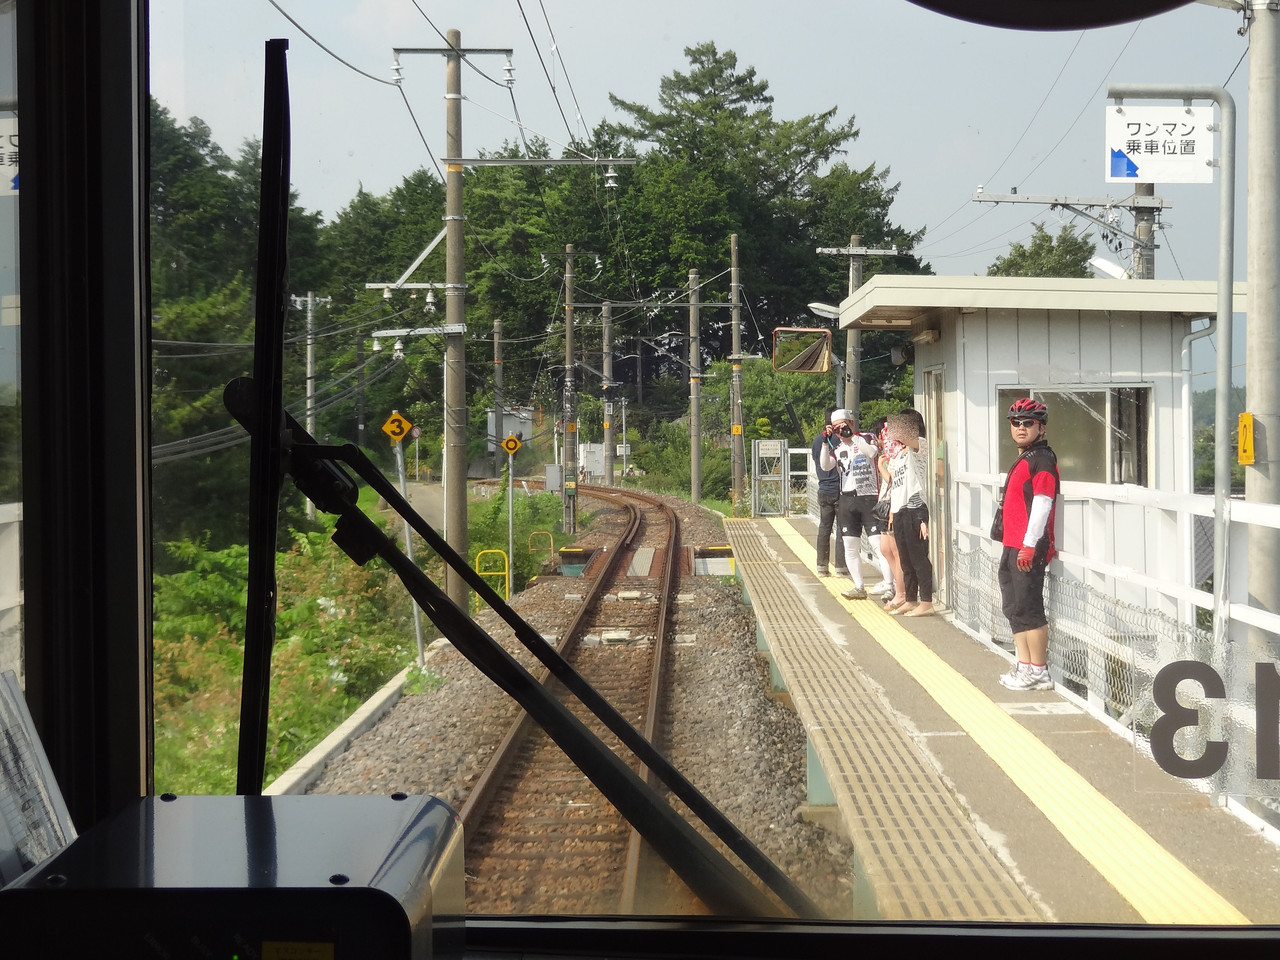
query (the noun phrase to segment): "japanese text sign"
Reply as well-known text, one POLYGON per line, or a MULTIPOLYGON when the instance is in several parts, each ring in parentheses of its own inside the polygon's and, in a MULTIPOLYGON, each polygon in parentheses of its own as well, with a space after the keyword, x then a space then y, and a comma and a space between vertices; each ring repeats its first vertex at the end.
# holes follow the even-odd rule
POLYGON ((1156 183, 1212 183, 1213 177, 1212 107, 1113 104, 1106 107, 1105 182, 1156 183))

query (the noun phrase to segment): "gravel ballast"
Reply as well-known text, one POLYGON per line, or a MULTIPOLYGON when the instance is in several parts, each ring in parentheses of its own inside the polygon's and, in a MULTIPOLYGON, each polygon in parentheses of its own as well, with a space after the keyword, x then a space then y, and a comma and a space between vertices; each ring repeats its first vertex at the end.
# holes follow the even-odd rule
MULTIPOLYGON (((741 586, 727 578, 686 576, 680 579, 671 635, 681 639, 672 646, 669 756, 675 766, 832 917, 847 917, 851 908, 854 858, 849 842, 801 816, 806 794, 806 738, 798 716, 769 696, 768 669, 756 649, 755 614, 741 601, 741 586)), ((449 645, 441 640, 434 648, 428 667, 441 680, 434 689, 405 694, 376 726, 355 739, 344 754, 331 761, 309 792, 334 794, 405 793, 434 795, 459 808, 517 714, 517 706, 449 645)), ((542 578, 512 599, 512 607, 545 636, 557 633, 566 618, 566 593, 578 593, 570 579, 542 578)), ((725 543, 720 517, 671 497, 682 523, 682 544, 695 547, 725 543)), ((485 610, 475 620, 532 670, 536 663, 491 611, 485 610)))

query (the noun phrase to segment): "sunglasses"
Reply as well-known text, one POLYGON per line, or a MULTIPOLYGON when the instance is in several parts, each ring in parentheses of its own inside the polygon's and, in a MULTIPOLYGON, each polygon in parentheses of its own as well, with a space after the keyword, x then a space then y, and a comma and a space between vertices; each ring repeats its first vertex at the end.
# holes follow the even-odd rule
POLYGON ((1011 418, 1009 422, 1012 427, 1029 427, 1038 423, 1040 421, 1030 418, 1011 418))

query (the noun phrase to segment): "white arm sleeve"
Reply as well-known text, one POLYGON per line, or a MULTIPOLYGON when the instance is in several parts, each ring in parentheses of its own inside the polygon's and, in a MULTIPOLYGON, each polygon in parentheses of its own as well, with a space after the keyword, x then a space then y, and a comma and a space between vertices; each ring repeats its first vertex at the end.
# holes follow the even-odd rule
POLYGON ((835 469, 838 464, 829 444, 824 440, 820 448, 819 462, 821 467, 825 470, 835 469))
POLYGON ((1053 497, 1041 494, 1034 496, 1029 514, 1027 528, 1024 538, 1023 545, 1029 547, 1035 547, 1044 534, 1053 503, 1053 497))

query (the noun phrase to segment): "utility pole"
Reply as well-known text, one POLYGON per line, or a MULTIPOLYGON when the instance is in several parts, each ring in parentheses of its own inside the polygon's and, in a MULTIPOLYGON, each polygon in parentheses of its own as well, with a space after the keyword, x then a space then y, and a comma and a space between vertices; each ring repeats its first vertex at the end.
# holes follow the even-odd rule
MULTIPOLYGON (((1280 159, 1275 151, 1280 132, 1280 86, 1275 67, 1280 61, 1280 15, 1272 3, 1248 3, 1252 21, 1249 27, 1247 262, 1249 288, 1246 363, 1247 405, 1254 418, 1254 463, 1245 467, 1246 501, 1280 504, 1280 392, 1275 381, 1280 364, 1280 221, 1274 206, 1280 181, 1280 159)), ((1280 548, 1280 531, 1257 523, 1249 528, 1249 592, 1254 604, 1272 612, 1280 611, 1280 576, 1276 551, 1280 548)), ((1254 628, 1250 634, 1256 650, 1269 649, 1277 637, 1254 628)))
MULTIPOLYGON (((445 36, 447 48, 394 48, 393 76, 396 83, 401 83, 399 55, 425 53, 444 56, 446 60, 446 142, 445 181, 446 195, 445 228, 446 258, 445 297, 446 327, 463 331, 446 333, 444 374, 444 531, 446 542, 461 558, 468 558, 467 501, 467 418, 465 379, 465 283, 463 189, 462 139, 461 61, 464 55, 501 54, 511 58, 511 49, 463 49, 459 29, 449 29, 445 36)), ((446 566, 445 590, 450 600, 461 609, 467 609, 468 589, 460 574, 446 566)))
POLYGON ((735 516, 742 498, 745 470, 745 457, 742 410, 741 304, 738 247, 738 234, 733 234, 730 239, 731 261, 730 283, 732 338, 731 353, 732 375, 730 395, 731 421, 732 498, 735 516))
MULTIPOLYGON (((856 289, 862 285, 863 263, 866 256, 897 256, 899 252, 897 247, 885 249, 868 248, 861 246, 861 235, 851 235, 849 246, 842 248, 817 248, 817 254, 849 256, 848 295, 852 296, 856 289)), ((859 414, 860 396, 860 330, 851 328, 847 331, 846 346, 844 404, 845 408, 851 410, 856 418, 859 414)))
POLYGON ((1154 251, 1158 248, 1153 239, 1160 210, 1172 208, 1172 204, 1154 195, 1154 184, 1135 184, 1135 193, 1125 200, 1117 201, 1109 197, 1084 198, 1049 195, 994 194, 984 192, 981 186, 971 199, 975 202, 1002 203, 1029 203, 1047 206, 1051 209, 1062 209, 1088 220, 1101 228, 1105 236, 1113 233, 1130 241, 1133 265, 1132 274, 1135 279, 1155 279, 1154 251), (1117 208, 1127 209, 1135 218, 1134 233, 1126 233, 1107 214, 1117 208), (1094 208, 1102 208, 1104 215, 1100 217, 1087 212, 1094 208))
POLYGON ((613 378, 612 305, 608 300, 601 304, 602 338, 602 360, 604 403, 604 416, 603 421, 605 482, 607 486, 614 486, 614 454, 612 420, 614 383, 613 378))
POLYGON ((574 311, 573 270, 574 246, 568 243, 565 248, 566 267, 565 273, 565 348, 564 413, 565 429, 563 495, 563 524, 565 534, 576 534, 577 455, 576 412, 576 398, 574 376, 574 311))
MULTIPOLYGON (((306 406, 305 427, 308 434, 314 438, 316 431, 315 408, 315 364, 314 311, 315 303, 329 303, 331 298, 315 298, 313 292, 309 291, 305 298, 291 296, 291 301, 296 310, 305 304, 306 308, 306 406)), ((315 504, 306 497, 306 515, 308 519, 315 519, 315 504)))
POLYGON ((689 356, 690 378, 690 431, 691 453, 691 502, 698 504, 701 499, 701 428, 700 405, 700 381, 701 375, 700 352, 699 296, 700 288, 698 270, 689 269, 689 356))
MULTIPOLYGON (((467 416, 465 385, 465 334, 446 334, 444 371, 445 421, 444 487, 446 491, 445 539, 463 560, 468 559, 466 434, 467 416)), ((446 324, 465 327, 465 275, 463 213, 463 167, 458 164, 446 164, 446 279, 445 300, 446 324)), ((460 30, 450 29, 446 36, 452 51, 446 54, 446 154, 454 158, 462 155, 462 123, 460 30)), ((446 593, 457 607, 467 610, 467 588, 459 573, 446 566, 446 593)))
MULTIPOLYGON (((505 438, 504 429, 502 347, 502 322, 500 317, 495 317, 493 328, 494 374, 494 457, 495 477, 500 477, 502 470, 502 459, 504 452, 502 442, 505 438)), ((508 463, 513 470, 513 458, 509 458, 508 463)))

